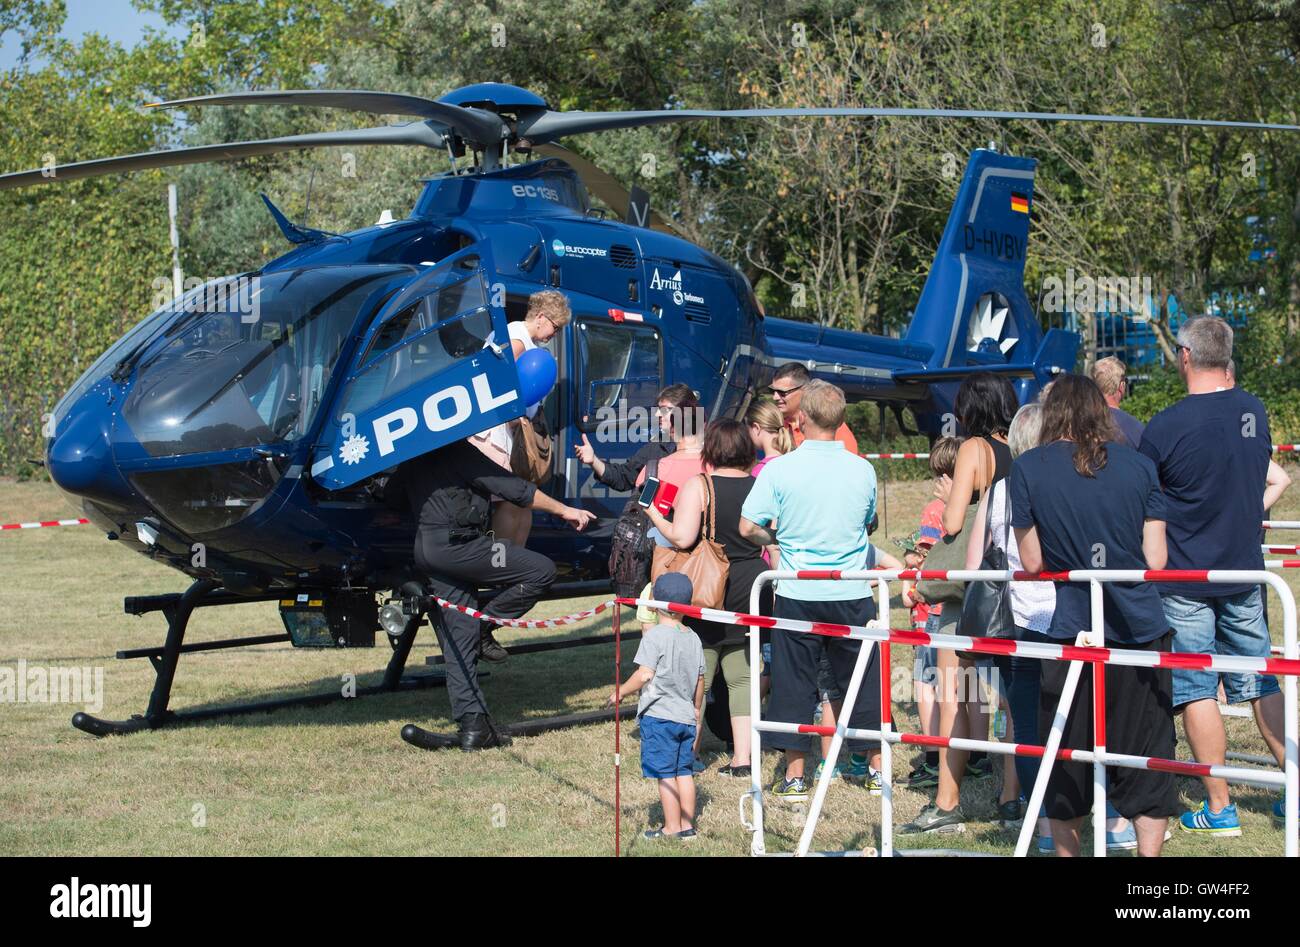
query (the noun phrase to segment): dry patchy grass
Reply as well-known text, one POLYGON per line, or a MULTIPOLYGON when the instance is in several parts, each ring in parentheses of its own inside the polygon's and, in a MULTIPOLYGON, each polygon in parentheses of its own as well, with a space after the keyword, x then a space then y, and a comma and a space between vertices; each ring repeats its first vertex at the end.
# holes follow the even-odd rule
MULTIPOLYGON (((394 854, 599 855, 611 852, 613 818, 612 723, 517 740, 509 749, 476 754, 422 753, 399 741, 398 730, 408 720, 441 730, 451 728, 444 692, 430 690, 230 719, 117 738, 95 739, 70 728, 71 705, 0 704, 0 854, 394 854), (203 807, 206 825, 195 826, 197 806, 203 807)), ((181 591, 187 579, 107 541, 91 526, 0 533, 0 666, 27 662, 104 668, 104 716, 121 718, 144 709, 155 676, 147 660, 114 661, 117 649, 161 644, 162 616, 129 617, 121 611, 122 595, 181 591)), ((176 708, 338 688, 344 675, 357 674, 362 685, 375 681, 389 654, 381 636, 375 650, 297 650, 282 644, 183 656, 172 699, 176 708)), ((515 657, 484 681, 494 712, 502 720, 597 708, 613 676, 611 647, 515 657)), ((625 852, 635 854, 745 855, 750 838, 737 821, 737 800, 746 785, 718 775, 722 747, 705 740, 711 770, 698 777, 701 839, 688 849, 644 843, 637 837, 658 808, 654 784, 640 778, 635 726, 624 724, 622 797, 625 852)), ((1165 849, 1169 855, 1279 855, 1283 837, 1268 818, 1274 794, 1242 786, 1235 795, 1243 814, 1244 838, 1219 842, 1176 835, 1165 849)), ((878 844, 880 801, 841 783, 830 791, 816 844, 824 849, 878 844)), ((274 602, 198 611, 189 631, 193 641, 280 630, 274 602)), ((9 521, 74 516, 74 508, 48 484, 0 482, 0 520, 9 521)), ((890 484, 887 529, 892 538, 911 532, 928 497, 928 483, 890 484)), ((1008 853, 1015 839, 987 822, 973 822, 965 836, 906 842, 1008 853)), ((800 811, 768 803, 768 851, 791 851, 801 828, 800 811)), ((973 818, 991 818, 997 791, 995 779, 967 783, 962 803, 973 818)), ((1250 721, 1228 720, 1230 744, 1245 752, 1265 752, 1250 721)), ((925 793, 896 790, 895 824, 911 819, 927 800, 925 793)), ((537 615, 563 615, 597 599, 544 602, 537 615)), ((427 629, 417 641, 410 668, 437 650, 427 629)), ((504 631, 506 644, 566 632, 504 631)), ((898 726, 915 730, 914 706, 896 704, 898 726)), ((912 753, 895 753, 895 777, 906 774, 912 753)), ((1197 782, 1181 783, 1188 805, 1202 798, 1197 782)), ((608 615, 583 627, 584 635, 609 631, 608 615)), ((894 666, 911 666, 911 648, 894 648, 894 666)), ((1293 502, 1273 515, 1300 519, 1293 502)), ((763 767, 770 782, 776 759, 768 756, 763 767)), ((894 627, 906 625, 906 614, 895 609, 894 627)))

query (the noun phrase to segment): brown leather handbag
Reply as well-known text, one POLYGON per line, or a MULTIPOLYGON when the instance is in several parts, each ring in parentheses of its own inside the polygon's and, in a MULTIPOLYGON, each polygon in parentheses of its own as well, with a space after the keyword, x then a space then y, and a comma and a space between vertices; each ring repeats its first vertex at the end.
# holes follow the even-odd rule
POLYGON ((545 484, 552 475, 552 443, 543 414, 539 411, 535 418, 522 417, 511 422, 513 439, 510 459, 511 469, 515 475, 539 485, 545 484))
POLYGON ((675 548, 658 546, 654 549, 651 576, 652 582, 666 572, 680 572, 690 578, 693 587, 692 606, 720 609, 724 605, 729 569, 729 562, 724 547, 716 541, 716 498, 711 478, 706 474, 701 474, 704 480, 706 497, 701 533, 695 545, 688 551, 675 548), (702 527, 707 523, 707 531, 702 527))

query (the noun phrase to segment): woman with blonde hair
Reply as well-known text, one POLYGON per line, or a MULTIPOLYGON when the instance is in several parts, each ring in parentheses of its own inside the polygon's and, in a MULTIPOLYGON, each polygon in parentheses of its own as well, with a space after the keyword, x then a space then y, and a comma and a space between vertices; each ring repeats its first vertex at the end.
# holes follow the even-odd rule
POLYGON ((757 477, 763 466, 774 457, 788 453, 795 448, 790 430, 786 425, 781 411, 771 399, 756 399, 745 413, 744 419, 755 448, 762 452, 763 456, 754 466, 751 472, 753 476, 757 477))
MULTIPOLYGON (((512 356, 517 361, 525 352, 547 344, 571 319, 570 307, 564 294, 554 290, 541 290, 530 295, 525 319, 509 323, 508 330, 512 356)), ((494 497, 491 529, 497 538, 524 546, 531 530, 533 511, 494 497)), ((498 425, 469 438, 469 442, 506 470, 511 471, 511 459, 518 422, 512 421, 498 425)), ((481 656, 490 661, 503 661, 509 656, 489 631, 485 631, 481 645, 481 656)), ((527 409, 527 418, 532 419, 542 407, 540 403, 527 409)))

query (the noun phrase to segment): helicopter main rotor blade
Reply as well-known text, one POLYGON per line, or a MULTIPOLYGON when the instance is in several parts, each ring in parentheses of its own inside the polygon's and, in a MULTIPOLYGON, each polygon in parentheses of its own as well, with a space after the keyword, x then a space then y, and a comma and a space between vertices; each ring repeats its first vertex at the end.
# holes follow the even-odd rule
POLYGON ((494 113, 480 109, 459 106, 409 94, 354 90, 284 90, 217 94, 149 104, 151 108, 182 108, 187 106, 256 104, 338 108, 384 115, 409 115, 440 123, 453 130, 467 141, 482 146, 500 142, 509 129, 506 123, 494 113))
POLYGON ((346 145, 419 145, 432 148, 442 148, 444 137, 424 121, 362 129, 313 133, 262 140, 197 146, 77 162, 53 167, 0 175, 0 191, 37 184, 59 183, 110 174, 212 161, 225 161, 300 149, 346 145))
POLYGON ((838 117, 985 118, 1003 120, 1028 120, 1228 128, 1260 130, 1300 131, 1300 125, 1182 118, 1046 112, 1032 112, 923 108, 766 108, 729 110, 671 110, 612 112, 550 111, 520 119, 518 135, 537 143, 544 143, 568 135, 615 129, 716 118, 838 117))
MULTIPOLYGON (((622 218, 627 217, 630 194, 618 180, 595 164, 572 151, 556 144, 544 144, 533 147, 533 153, 562 160, 573 168, 589 191, 610 207, 622 218)), ((652 208, 650 212, 650 227, 654 229, 679 236, 684 236, 671 221, 665 218, 652 208)))

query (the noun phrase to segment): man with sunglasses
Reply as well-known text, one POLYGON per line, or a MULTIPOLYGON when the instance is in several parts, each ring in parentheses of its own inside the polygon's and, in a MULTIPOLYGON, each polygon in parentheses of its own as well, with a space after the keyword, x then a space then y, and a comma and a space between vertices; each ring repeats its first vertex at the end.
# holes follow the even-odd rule
MULTIPOLYGON (((798 414, 802 398, 802 390, 812 378, 805 366, 797 362, 790 362, 779 367, 773 381, 766 389, 782 412, 787 427, 791 432, 796 449, 805 439, 798 422, 798 414)), ((854 435, 846 423, 841 423, 835 433, 834 439, 840 442, 851 454, 858 455, 858 445, 854 435)))

